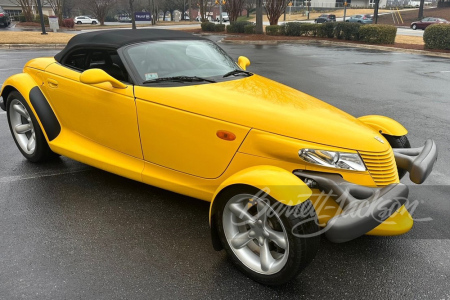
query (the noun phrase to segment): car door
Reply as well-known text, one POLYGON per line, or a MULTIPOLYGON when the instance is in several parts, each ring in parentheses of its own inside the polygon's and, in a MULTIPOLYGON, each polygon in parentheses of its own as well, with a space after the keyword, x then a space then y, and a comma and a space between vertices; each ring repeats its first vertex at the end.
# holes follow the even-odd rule
POLYGON ((425 18, 423 19, 417 23, 417 28, 422 29, 426 28, 427 25, 428 27, 427 23, 428 25, 430 18, 425 18))
MULTIPOLYGON (((205 106, 220 108, 223 102, 210 96, 221 92, 215 89, 216 84, 201 84, 193 84, 157 87, 153 85, 138 84, 134 87, 140 133, 144 158, 147 162, 173 170, 203 178, 211 179, 218 178, 227 168, 250 129, 246 127, 208 116, 198 110, 205 106)), ((207 65, 211 64, 217 56, 215 48, 198 46, 195 42, 182 41, 158 42, 134 46, 127 52, 130 62, 135 68, 141 81, 159 77, 166 77, 174 72, 189 72, 194 66, 207 65)))
POLYGON ((137 121, 136 109, 133 90, 133 86, 129 83, 125 89, 119 89, 112 87, 110 83, 91 85, 80 82, 80 75, 84 70, 92 68, 99 68, 104 70, 116 79, 124 81, 127 77, 120 68, 121 67, 111 61, 117 53, 96 49, 81 49, 68 54, 61 63, 55 63, 47 67, 43 75, 44 85, 44 91, 63 128, 77 134, 98 144, 130 156, 142 159, 142 154, 137 121))

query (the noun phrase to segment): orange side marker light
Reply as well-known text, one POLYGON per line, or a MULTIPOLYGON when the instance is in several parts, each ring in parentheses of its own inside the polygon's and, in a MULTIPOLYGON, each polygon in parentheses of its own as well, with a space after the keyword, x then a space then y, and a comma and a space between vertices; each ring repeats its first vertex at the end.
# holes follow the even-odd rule
POLYGON ((228 141, 232 141, 236 139, 236 135, 233 133, 228 131, 222 130, 218 130, 216 134, 218 138, 228 141))

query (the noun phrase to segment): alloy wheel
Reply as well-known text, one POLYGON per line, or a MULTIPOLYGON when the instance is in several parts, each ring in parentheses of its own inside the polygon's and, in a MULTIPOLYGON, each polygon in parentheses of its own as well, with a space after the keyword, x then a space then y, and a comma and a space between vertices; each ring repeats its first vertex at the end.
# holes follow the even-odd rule
POLYGON ((278 214, 270 205, 269 201, 250 194, 240 194, 231 198, 226 205, 223 212, 223 228, 226 239, 232 250, 239 260, 246 266, 255 272, 266 275, 274 274, 280 271, 286 264, 288 260, 289 250, 289 244, 287 232, 278 214))
POLYGON ((32 120, 28 111, 22 103, 18 99, 13 99, 10 104, 9 118, 12 130, 15 138, 18 144, 23 151, 31 156, 36 150, 36 136, 32 120))

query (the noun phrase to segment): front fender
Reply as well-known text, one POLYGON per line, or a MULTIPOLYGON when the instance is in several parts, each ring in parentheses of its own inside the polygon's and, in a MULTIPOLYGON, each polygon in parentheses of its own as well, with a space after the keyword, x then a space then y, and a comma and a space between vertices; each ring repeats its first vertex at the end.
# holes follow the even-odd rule
POLYGON ((308 200, 312 194, 312 192, 308 186, 295 175, 282 168, 271 166, 255 166, 240 171, 229 177, 217 188, 210 206, 210 221, 215 212, 214 204, 220 193, 229 187, 240 184, 252 186, 264 191, 273 198, 282 203, 289 206, 294 206, 308 200))
POLYGON ((5 107, 8 94, 12 91, 17 90, 23 97, 31 109, 48 141, 51 141, 57 137, 61 131, 61 127, 59 122, 50 105, 39 87, 43 82, 37 83, 33 77, 26 73, 21 73, 9 77, 4 83, 1 89, 0 94, 3 98, 5 107))
POLYGON ((309 199, 312 194, 312 192, 308 186, 296 176, 282 168, 271 166, 255 166, 240 171, 229 177, 217 188, 211 202, 210 209, 209 220, 211 228, 211 237, 214 250, 220 251, 223 247, 219 237, 218 229, 215 224, 214 220, 219 201, 214 201, 220 197, 220 193, 233 186, 238 185, 249 185, 264 191, 273 198, 286 205, 293 206, 301 203, 309 199))
POLYGON ((407 131, 405 127, 398 122, 388 117, 377 115, 369 115, 367 116, 362 116, 357 119, 361 121, 372 128, 381 133, 393 136, 401 136, 406 135, 408 131, 407 131))
POLYGON ((9 77, 3 84, 0 91, 0 95, 3 97, 5 102, 8 94, 13 90, 19 91, 28 103, 30 106, 29 93, 32 88, 39 85, 29 74, 25 73, 20 73, 9 77))

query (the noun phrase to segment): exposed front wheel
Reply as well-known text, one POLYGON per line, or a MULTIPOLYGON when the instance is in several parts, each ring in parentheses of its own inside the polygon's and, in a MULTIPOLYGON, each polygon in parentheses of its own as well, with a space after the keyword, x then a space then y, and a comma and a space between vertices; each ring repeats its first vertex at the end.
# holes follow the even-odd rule
MULTIPOLYGON (((384 135, 384 136, 391 146, 393 148, 411 148, 410 142, 409 141, 406 135, 402 136, 398 136, 384 135)), ((398 173, 399 179, 403 178, 407 172, 406 170, 398 168, 398 173)))
POLYGON ((17 146, 25 158, 32 162, 41 162, 55 157, 58 155, 51 151, 39 125, 32 111, 25 100, 19 92, 14 91, 10 93, 7 99, 7 113, 10 130, 17 146))
POLYGON ((98 22, 94 21, 93 20, 92 25, 96 25, 97 23, 98 22))
POLYGON ((411 28, 414 30, 416 30, 417 29, 417 25, 415 24, 413 24, 411 28))
POLYGON ((289 207, 279 202, 255 188, 248 186, 236 186, 225 191, 220 195, 218 215, 215 219, 221 242, 232 262, 246 275, 256 281, 268 285, 280 285, 288 282, 296 277, 314 258, 318 249, 320 238, 318 232, 318 226, 314 208, 309 200, 297 206, 289 207))

